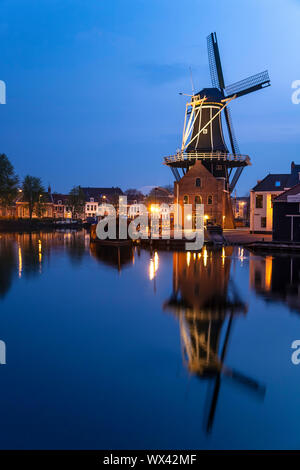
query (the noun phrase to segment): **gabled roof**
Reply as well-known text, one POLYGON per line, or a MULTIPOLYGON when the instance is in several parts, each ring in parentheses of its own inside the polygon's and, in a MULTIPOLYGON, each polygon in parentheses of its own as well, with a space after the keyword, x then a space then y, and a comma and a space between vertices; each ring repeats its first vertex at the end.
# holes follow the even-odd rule
POLYGON ((53 202, 54 204, 58 204, 58 201, 62 201, 62 204, 67 205, 69 200, 69 195, 66 195, 57 193, 53 193, 52 196, 53 202))
POLYGON ((300 165, 298 165, 293 162, 291 164, 291 173, 287 182, 286 188, 291 188, 299 183, 300 165))
POLYGON ((101 187, 97 188, 98 187, 81 187, 85 195, 87 201, 90 201, 90 198, 94 198, 94 201, 102 202, 102 196, 104 195, 108 197, 110 196, 114 196, 123 195, 123 191, 118 187, 105 188, 101 187))
POLYGON ((285 191, 278 196, 272 201, 274 202, 288 202, 288 196, 296 195, 300 193, 300 182, 293 187, 292 188, 285 191))
POLYGON ((289 187, 287 183, 291 175, 287 174, 268 174, 265 178, 256 184, 257 185, 252 188, 252 191, 284 191, 285 188, 289 187))
MULTIPOLYGON (((42 202, 45 203, 52 203, 53 201, 52 196, 53 195, 47 192, 43 192, 42 195, 43 197, 42 202)), ((18 196, 15 202, 19 204, 22 203, 28 203, 28 201, 26 201, 23 193, 20 193, 20 196, 18 196)))

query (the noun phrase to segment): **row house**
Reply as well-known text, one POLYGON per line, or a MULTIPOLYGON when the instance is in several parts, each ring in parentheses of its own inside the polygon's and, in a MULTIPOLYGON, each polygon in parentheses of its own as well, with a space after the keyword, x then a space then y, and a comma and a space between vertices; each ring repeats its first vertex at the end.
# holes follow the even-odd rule
POLYGON ((291 165, 291 172, 287 174, 269 174, 262 180, 257 182, 257 184, 252 189, 250 193, 250 233, 272 233, 273 229, 273 202, 280 194, 296 185, 300 180, 300 166, 292 162, 291 165))
POLYGON ((118 187, 105 188, 101 187, 82 187, 85 197, 85 218, 93 218, 98 215, 103 215, 107 212, 109 212, 109 208, 105 209, 106 204, 117 206, 119 202, 119 197, 123 196, 122 190, 118 187), (100 214, 100 209, 98 210, 99 206, 103 207, 102 208, 102 214, 100 214))
POLYGON ((52 193, 53 211, 53 218, 59 218, 68 219, 72 218, 72 209, 69 203, 69 196, 67 195, 55 193, 53 195, 52 193))
MULTIPOLYGON (((33 218, 37 218, 41 217, 46 218, 53 218, 53 203, 51 191, 47 191, 49 192, 40 195, 41 200, 43 201, 40 207, 37 203, 35 206, 32 215, 33 218)), ((25 201, 21 191, 21 196, 16 202, 16 217, 21 218, 30 218, 29 206, 29 202, 25 201)))

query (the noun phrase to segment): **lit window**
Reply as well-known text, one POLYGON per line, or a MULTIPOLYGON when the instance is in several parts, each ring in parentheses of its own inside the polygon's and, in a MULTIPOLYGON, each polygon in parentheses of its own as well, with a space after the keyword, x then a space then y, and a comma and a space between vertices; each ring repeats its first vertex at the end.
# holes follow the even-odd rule
POLYGON ((278 187, 282 186, 281 185, 281 183, 279 180, 275 182, 275 186, 278 187))

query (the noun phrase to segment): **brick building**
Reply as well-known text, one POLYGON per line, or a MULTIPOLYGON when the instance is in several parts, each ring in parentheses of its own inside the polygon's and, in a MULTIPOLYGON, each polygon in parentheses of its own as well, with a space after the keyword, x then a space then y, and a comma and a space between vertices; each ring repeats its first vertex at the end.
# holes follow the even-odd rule
POLYGON ((204 217, 207 224, 217 224, 225 228, 234 228, 230 199, 225 189, 225 178, 217 178, 204 166, 200 160, 197 160, 193 166, 189 170, 179 181, 174 183, 174 203, 180 204, 182 208, 184 204, 192 204, 193 214, 195 216, 196 204, 204 204, 204 217))

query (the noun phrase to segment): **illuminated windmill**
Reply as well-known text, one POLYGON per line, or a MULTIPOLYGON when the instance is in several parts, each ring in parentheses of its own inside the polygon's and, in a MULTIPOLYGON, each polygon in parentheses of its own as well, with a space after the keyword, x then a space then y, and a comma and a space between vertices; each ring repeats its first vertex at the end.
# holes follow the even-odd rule
POLYGON ((197 160, 201 160, 203 164, 216 178, 225 180, 225 192, 231 193, 235 187, 244 167, 250 164, 250 159, 248 155, 241 155, 233 130, 229 107, 229 103, 236 98, 248 94, 265 87, 270 86, 270 81, 267 70, 226 87, 224 81, 216 34, 212 32, 207 39, 209 63, 212 87, 203 89, 199 92, 190 96, 190 100, 186 105, 186 110, 181 148, 176 154, 164 158, 164 163, 171 168, 176 181, 180 181, 181 177, 185 175, 197 160), (229 137, 231 152, 229 152, 223 133, 221 114, 224 115, 229 137))

